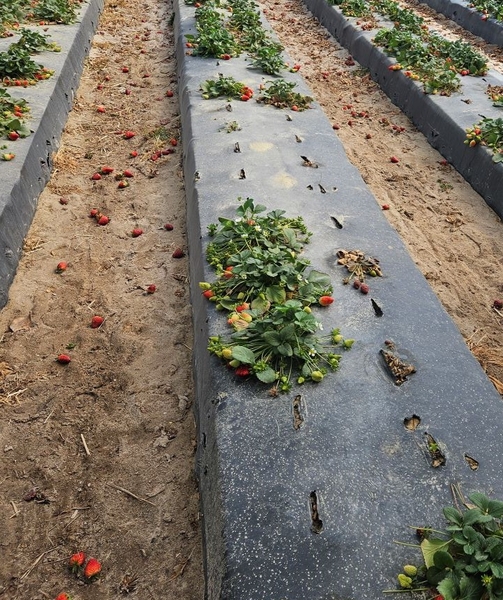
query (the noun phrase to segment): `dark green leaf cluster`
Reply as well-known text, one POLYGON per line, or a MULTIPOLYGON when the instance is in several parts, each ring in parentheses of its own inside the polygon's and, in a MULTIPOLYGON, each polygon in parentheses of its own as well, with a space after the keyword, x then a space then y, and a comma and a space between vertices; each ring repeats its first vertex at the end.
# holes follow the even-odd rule
POLYGON ((33 15, 36 20, 41 20, 64 24, 70 24, 75 22, 77 17, 77 10, 78 3, 68 0, 38 0, 33 9, 33 15))
POLYGON ((10 46, 23 50, 29 53, 30 55, 38 53, 44 50, 56 51, 60 51, 60 47, 53 42, 49 42, 49 36, 40 33, 36 31, 25 28, 23 28, 18 31, 22 34, 20 40, 10 46))
POLYGON ((0 79, 8 78, 13 79, 19 78, 22 79, 30 79, 34 78, 35 74, 39 72, 43 69, 43 66, 34 62, 31 58, 30 54, 27 50, 16 48, 13 44, 7 49, 9 50, 0 53, 0 79))
POLYGON ((469 497, 472 507, 462 512, 453 507, 446 507, 443 512, 449 524, 446 528, 446 540, 431 537, 420 544, 427 568, 426 577, 429 584, 436 587, 445 600, 503 600, 503 502, 491 499, 480 493, 474 493, 469 497))
POLYGON ((268 84, 263 91, 259 100, 267 104, 273 105, 278 108, 292 107, 296 106, 298 110, 303 110, 309 107, 309 106, 313 100, 310 96, 304 95, 294 91, 296 86, 296 82, 289 82, 283 79, 278 79, 271 82, 267 82, 268 84))
POLYGON ((333 300, 329 295, 332 289, 329 276, 313 269, 308 271, 309 261, 300 255, 310 236, 301 217, 287 218, 282 210, 267 211, 266 207, 248 198, 237 208, 237 219, 219 217, 219 223, 208 226, 212 239, 207 248, 207 261, 216 269, 218 278, 214 283, 200 282, 200 286, 207 298, 214 302, 217 309, 229 311, 228 322, 235 331, 228 339, 217 336, 210 339, 209 351, 222 359, 241 376, 253 375, 264 383, 276 383, 276 390, 285 392, 291 389, 293 375, 299 384, 305 381, 320 382, 329 369, 337 369, 341 356, 333 352, 336 345, 349 350, 354 340, 344 340, 337 329, 328 336, 320 337, 315 334, 322 328, 309 307, 313 304, 329 305, 333 300))

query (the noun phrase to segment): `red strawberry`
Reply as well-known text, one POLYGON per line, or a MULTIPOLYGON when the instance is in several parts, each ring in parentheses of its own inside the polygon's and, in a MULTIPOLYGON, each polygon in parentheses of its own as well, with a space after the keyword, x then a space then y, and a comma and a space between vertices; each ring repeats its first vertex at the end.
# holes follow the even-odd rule
POLYGON ((293 105, 292 107, 291 105, 291 110, 295 112, 297 112, 299 110, 297 105, 293 105))
POLYGON ((176 138, 171 138, 169 142, 171 146, 177 146, 178 142, 177 142, 176 138))
POLYGON ((123 135, 124 139, 130 139, 136 136, 135 132, 128 130, 129 131, 125 131, 123 135))
POLYGON ((105 113, 106 110, 104 106, 102 105, 97 106, 97 109, 96 109, 98 113, 105 113))
POLYGON ((164 229, 168 231, 172 231, 174 228, 173 224, 167 223, 164 225, 164 229))
POLYGON ((209 299, 214 296, 214 292, 210 289, 209 290, 205 290, 202 294, 205 298, 209 299))
POLYGON ((130 178, 134 177, 134 173, 131 170, 127 169, 123 171, 123 176, 129 178, 130 178))
POLYGON ((493 303, 493 307, 497 309, 503 309, 503 300, 499 299, 495 299, 493 303))
POLYGON ((333 124, 332 127, 334 130, 338 130, 340 129, 340 125, 336 124, 333 124))
POLYGON ((390 156, 390 162, 395 163, 395 164, 399 162, 399 160, 396 156, 392 156, 391 158, 390 156))
POLYGON ((56 600, 71 600, 70 596, 64 592, 63 592, 59 594, 58 595, 55 599, 56 600))
POLYGON ((240 98, 240 100, 245 102, 249 100, 250 100, 250 96, 246 94, 243 94, 240 98))
POLYGON ((242 304, 237 306, 235 310, 239 313, 249 309, 250 307, 249 303, 244 303, 242 304))
POLYGON ((123 66, 122 68, 122 72, 124 73, 128 73, 129 72, 129 68, 127 66, 123 66))
POLYGON ((174 258, 181 258, 185 256, 185 255, 184 251, 180 248, 176 248, 173 253, 172 256, 174 258))
POLYGON ((104 320, 104 318, 100 316, 96 315, 92 317, 90 328, 98 328, 103 324, 104 320))
POLYGON ((60 354, 57 358, 56 360, 61 364, 67 364, 71 362, 71 357, 65 354, 60 354))
POLYGON ((353 286, 355 289, 359 289, 361 285, 361 284, 360 280, 356 279, 353 282, 353 286))
POLYGON ((231 55, 227 54, 222 54, 220 58, 223 60, 229 60, 231 59, 231 55))
POLYGON ((140 228, 136 228, 132 230, 132 237, 136 238, 137 237, 141 236, 144 233, 142 229, 140 228))
POLYGON ((369 286, 367 284, 363 283, 360 286, 360 290, 362 294, 368 294, 368 293, 370 290, 369 286))
POLYGON ((100 171, 102 175, 103 174, 109 174, 113 172, 114 170, 115 169, 109 166, 103 166, 100 171))
POLYGON ((130 183, 124 180, 120 180, 117 187, 120 189, 123 189, 129 187, 130 183))
POLYGON ((383 204, 381 208, 383 209, 381 210, 389 210, 390 208, 389 204, 383 204))
POLYGON ((11 131, 10 133, 9 131, 8 137, 11 141, 15 141, 19 139, 20 136, 19 135, 16 131, 11 131))
POLYGON ((231 278, 233 276, 232 272, 233 268, 233 266, 228 266, 223 273, 222 276, 227 279, 231 278))
POLYGON ((250 371, 248 367, 244 366, 240 366, 235 369, 235 374, 241 377, 246 377, 250 375, 250 371))
POLYGON ((173 97, 174 94, 173 91, 169 90, 166 92, 166 96, 170 98, 173 97))
POLYGON ((170 155, 176 152, 174 148, 168 148, 163 150, 162 149, 161 153, 163 156, 170 155))
POLYGON ((334 298, 330 296, 324 295, 326 296, 321 296, 318 301, 321 306, 328 306, 334 302, 334 298))
POLYGON ((153 154, 150 158, 150 160, 154 161, 154 162, 158 160, 161 157, 162 153, 161 151, 157 151, 157 152, 153 154))
POLYGON ((137 157, 138 156, 138 152, 136 151, 131 151, 130 153, 130 157, 133 158, 137 157))
POLYGON ((68 265, 66 262, 62 261, 58 263, 56 267, 56 271, 57 273, 61 273, 67 269, 68 265))
POLYGON ((66 205, 70 202, 69 201, 67 198, 63 198, 63 197, 59 199, 59 203, 62 205, 66 205))
POLYGON ((110 220, 107 216, 103 215, 101 215, 98 221, 98 225, 104 226, 108 224, 110 220))
POLYGON ((156 285, 152 284, 147 287, 147 292, 148 294, 152 294, 155 293, 156 289, 156 285))
POLYGON ((89 215, 90 218, 94 218, 99 214, 99 210, 96 208, 92 208, 89 215))
POLYGON ((79 567, 83 566, 83 565, 85 561, 85 556, 84 552, 80 551, 80 552, 74 554, 70 557, 69 561, 69 565, 74 573, 77 571, 79 567))
POLYGON ((88 580, 98 575, 101 571, 101 565, 98 560, 94 558, 90 558, 85 567, 84 571, 84 575, 88 580))
POLYGON ((91 180, 92 180, 96 181, 101 180, 102 177, 100 173, 97 172, 92 175, 91 180))

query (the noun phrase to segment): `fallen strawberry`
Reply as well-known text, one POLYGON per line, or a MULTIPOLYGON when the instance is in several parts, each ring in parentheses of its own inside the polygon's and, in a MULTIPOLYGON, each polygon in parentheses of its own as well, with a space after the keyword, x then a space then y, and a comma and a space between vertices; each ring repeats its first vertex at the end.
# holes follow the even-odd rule
POLYGON ((359 289, 361 285, 361 284, 360 280, 356 279, 353 282, 353 288, 355 289, 359 289))
POLYGON ((393 157, 390 157, 390 162, 394 163, 396 163, 394 164, 399 163, 399 159, 395 156, 391 156, 393 157))
POLYGON ((184 251, 180 248, 176 248, 178 249, 175 249, 172 255, 172 257, 177 259, 182 258, 185 256, 185 255, 184 251))
POLYGON ((161 153, 163 156, 170 155, 176 152, 174 148, 168 148, 163 150, 162 149, 161 153))
POLYGON ((152 284, 147 287, 147 292, 148 294, 152 294, 156 292, 156 285, 152 284))
POLYGON ((103 324, 104 320, 104 318, 100 316, 96 315, 92 317, 90 328, 98 328, 103 324))
POLYGON ((127 169, 123 171, 123 176, 127 178, 131 178, 134 177, 134 173, 131 170, 127 169))
POLYGON ((101 166, 100 173, 103 174, 109 174, 113 172, 114 170, 115 169, 109 166, 103 166, 102 168, 101 166))
POLYGON ((172 231, 174 228, 173 224, 167 223, 164 225, 164 229, 168 231, 172 231))
POLYGON ((129 72, 129 68, 127 66, 123 66, 122 68, 122 72, 124 73, 128 73, 129 72))
POLYGON ((248 367, 244 366, 240 366, 235 369, 235 374, 240 377, 247 377, 250 375, 250 371, 248 367))
POLYGON ((381 208, 383 209, 381 210, 389 210, 390 208, 389 204, 383 204, 381 208))
POLYGON ((136 238, 137 237, 141 236, 144 233, 142 229, 140 228, 136 228, 132 230, 132 237, 136 238))
POLYGON ((325 296, 321 296, 318 301, 321 306, 328 306, 334 302, 334 298, 330 296, 324 295, 325 296))
POLYGON ((90 558, 85 567, 84 572, 84 576, 88 579, 95 577, 101 572, 101 565, 98 560, 94 558, 90 558))
POLYGON ((156 161, 161 157, 162 153, 161 151, 157 151, 157 152, 153 154, 150 158, 150 160, 155 162, 156 161))
POLYGON ((292 105, 291 108, 292 111, 297 112, 299 110, 297 105, 292 105))
POLYGON ((105 113, 106 111, 106 110, 105 106, 101 105, 97 106, 97 109, 96 109, 98 113, 105 113))
POLYGON ((61 364, 67 364, 71 362, 71 357, 68 355, 64 354, 60 354, 57 358, 56 360, 61 364))
POLYGON ((501 299, 495 299, 493 303, 493 307, 497 309, 503 309, 503 300, 501 299))
POLYGON ((130 153, 130 157, 132 158, 136 158, 138 156, 138 152, 136 151, 131 151, 130 153))
POLYGON ((124 189, 128 187, 129 187, 130 183, 124 180, 120 180, 117 187, 119 188, 117 189, 124 189))
POLYGON ((80 552, 74 554, 70 557, 69 561, 69 565, 71 569, 74 573, 78 571, 79 567, 83 566, 83 565, 85 561, 85 556, 84 552, 80 551, 80 552))
POLYGON ((176 138, 171 138, 169 142, 171 146, 177 146, 178 142, 177 142, 176 138))
POLYGON ((66 205, 70 202, 69 201, 67 198, 63 198, 63 197, 59 199, 59 203, 62 205, 66 205))
POLYGON ((174 96, 174 95, 173 91, 169 90, 167 91, 166 92, 166 96, 170 98, 174 96))
POLYGON ((363 283, 360 286, 360 290, 362 294, 368 294, 368 293, 370 290, 369 286, 367 284, 363 283))
POLYGON ((65 272, 68 266, 67 262, 63 261, 62 261, 57 264, 56 269, 55 268, 56 273, 60 273, 65 272))
POLYGON ((110 220, 107 216, 103 215, 101 215, 98 221, 98 225, 104 226, 108 224, 110 220))
POLYGON ((64 592, 63 592, 59 594, 58 595, 55 599, 56 600, 71 600, 71 597, 67 594, 64 592))
POLYGON ((19 135, 16 131, 10 131, 8 135, 9 140, 14 141, 18 140, 20 136, 19 135))
POLYGON ((92 208, 89 215, 90 218, 96 218, 99 213, 99 210, 96 208, 92 208))
POLYGON ((333 124, 332 127, 334 130, 338 130, 340 129, 340 125, 336 124, 333 124))
POLYGON ((124 139, 130 139, 136 136, 135 132, 128 130, 129 131, 125 131, 123 135, 124 139))
POLYGON ((95 172, 91 177, 91 181, 92 180, 96 181, 101 180, 102 176, 101 175, 99 172, 95 172))

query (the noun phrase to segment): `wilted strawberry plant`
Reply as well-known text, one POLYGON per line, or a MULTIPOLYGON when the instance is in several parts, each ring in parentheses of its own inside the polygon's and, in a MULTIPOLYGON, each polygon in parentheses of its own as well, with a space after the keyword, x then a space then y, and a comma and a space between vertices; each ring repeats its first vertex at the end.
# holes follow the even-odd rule
POLYGON ((307 381, 321 382, 328 371, 337 369, 341 356, 335 350, 350 349, 354 340, 344 339, 337 328, 327 336, 316 335, 323 327, 312 313, 311 305, 328 306, 333 303, 332 288, 329 276, 313 269, 308 270, 310 262, 300 255, 311 234, 305 226, 302 217, 288 218, 282 210, 267 211, 265 207, 248 198, 237 208, 237 219, 219 217, 219 224, 209 225, 209 232, 212 239, 207 248, 207 260, 217 272, 217 279, 214 283, 203 282, 199 284, 204 296, 215 303, 217 309, 228 312, 227 321, 234 331, 229 337, 215 336, 210 339, 208 349, 242 377, 254 376, 262 382, 275 384, 274 391, 290 391, 294 377, 299 385, 307 381))
POLYGON ((465 504, 466 510, 463 511, 453 507, 445 507, 442 512, 449 523, 443 532, 429 528, 419 528, 418 533, 423 539, 418 547, 421 551, 424 564, 419 567, 412 565, 405 565, 403 573, 398 575, 398 581, 402 590, 418 591, 432 591, 432 597, 439 593, 442 600, 503 600, 503 502, 490 499, 481 493, 474 493, 469 496, 470 503, 465 504))

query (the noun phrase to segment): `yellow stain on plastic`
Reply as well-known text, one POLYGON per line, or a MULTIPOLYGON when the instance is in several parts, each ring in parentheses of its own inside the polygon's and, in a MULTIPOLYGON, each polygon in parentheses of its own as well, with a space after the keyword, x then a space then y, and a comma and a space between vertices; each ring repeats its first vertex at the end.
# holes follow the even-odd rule
POLYGON ((255 151, 258 152, 266 152, 270 150, 274 147, 274 144, 267 142, 254 142, 250 143, 250 149, 255 151))
POLYGON ((293 187, 297 184, 297 180, 293 177, 287 173, 283 171, 276 174, 272 179, 272 184, 278 188, 289 189, 293 187))

